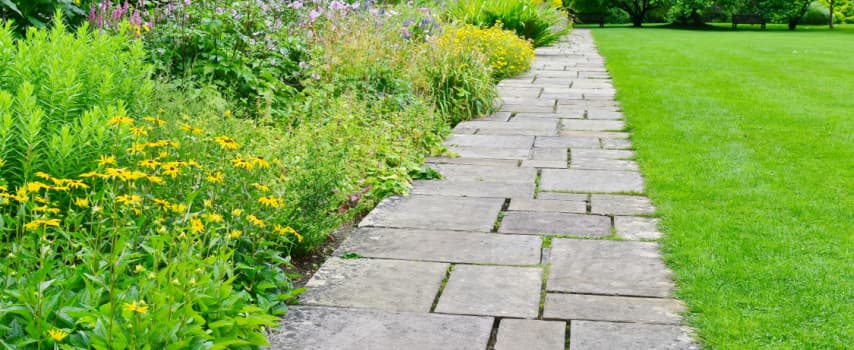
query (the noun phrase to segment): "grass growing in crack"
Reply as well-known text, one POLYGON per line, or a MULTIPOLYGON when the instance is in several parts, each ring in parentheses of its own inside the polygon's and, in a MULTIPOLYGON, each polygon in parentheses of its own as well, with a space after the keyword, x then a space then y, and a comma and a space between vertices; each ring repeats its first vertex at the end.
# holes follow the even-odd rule
POLYGON ((542 275, 540 295, 540 301, 538 311, 538 318, 542 319, 543 315, 547 291, 547 282, 549 277, 550 271, 550 264, 542 264, 542 275))
POLYGON ((450 275, 453 270, 455 266, 454 264, 450 264, 442 280, 438 291, 431 307, 431 312, 435 312, 437 306, 440 298, 448 282, 450 275))
POLYGON ((854 342, 854 271, 851 267, 854 248, 854 181, 854 125, 852 92, 854 88, 854 69, 850 54, 854 48, 854 26, 831 31, 809 27, 795 31, 699 31, 652 28, 639 30, 612 28, 592 32, 613 76, 627 120, 634 132, 632 139, 650 192, 668 232, 662 240, 667 262, 674 270, 680 296, 688 303, 690 323, 697 328, 705 348, 784 349, 846 348, 854 342))

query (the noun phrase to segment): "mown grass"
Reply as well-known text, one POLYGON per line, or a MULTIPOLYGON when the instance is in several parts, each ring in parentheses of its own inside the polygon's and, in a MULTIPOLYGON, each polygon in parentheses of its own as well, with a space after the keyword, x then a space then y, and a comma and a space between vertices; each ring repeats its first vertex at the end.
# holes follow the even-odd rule
POLYGON ((854 27, 848 26, 832 31, 813 27, 792 32, 779 30, 698 30, 609 28, 593 30, 596 41, 614 78, 632 133, 639 161, 648 183, 648 192, 660 211, 666 233, 663 243, 667 261, 674 270, 679 288, 677 293, 690 307, 689 319, 707 349, 842 349, 854 343, 854 166, 854 27))

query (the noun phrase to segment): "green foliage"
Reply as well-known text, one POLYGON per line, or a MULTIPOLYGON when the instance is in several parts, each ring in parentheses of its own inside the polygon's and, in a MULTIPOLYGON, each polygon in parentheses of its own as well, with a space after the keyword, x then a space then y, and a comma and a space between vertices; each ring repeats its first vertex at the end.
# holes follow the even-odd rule
POLYGON ((452 19, 477 26, 487 27, 498 26, 508 30, 515 31, 519 36, 531 40, 535 47, 548 45, 557 41, 560 37, 568 32, 564 22, 566 15, 561 10, 537 0, 457 0, 448 5, 448 14, 452 19))
POLYGON ((54 17, 60 16, 64 17, 67 22, 74 24, 78 24, 85 20, 87 7, 92 0, 0 0, 0 19, 14 22, 19 34, 25 33, 28 27, 44 28, 54 20, 54 17))
POLYGON ((800 23, 804 24, 813 25, 821 25, 829 23, 829 16, 830 14, 829 9, 822 4, 818 1, 815 1, 809 5, 807 12, 804 15, 800 22, 800 23))
POLYGON ((0 29, 0 60, 8 63, 0 66, 0 156, 5 162, 0 168, 0 174, 12 188, 32 179, 36 171, 48 171, 60 177, 75 175, 80 164, 91 164, 109 144, 105 130, 108 117, 130 113, 143 113, 153 87, 148 77, 150 70, 143 62, 145 54, 140 43, 130 40, 127 36, 92 34, 85 25, 73 33, 68 33, 59 18, 55 18, 53 28, 49 30, 30 29, 25 38, 14 44, 9 22, 0 29))

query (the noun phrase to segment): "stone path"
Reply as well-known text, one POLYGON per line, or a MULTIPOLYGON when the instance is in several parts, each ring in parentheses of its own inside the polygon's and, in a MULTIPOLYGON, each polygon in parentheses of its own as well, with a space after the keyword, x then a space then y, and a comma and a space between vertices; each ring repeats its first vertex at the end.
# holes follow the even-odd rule
POLYGON ((697 349, 680 317, 684 306, 671 295, 674 286, 654 240, 660 237, 652 204, 644 195, 644 181, 638 169, 613 86, 588 30, 577 29, 566 40, 552 47, 538 49, 533 71, 498 84, 504 107, 486 119, 460 123, 447 141, 448 148, 461 157, 429 159, 430 164, 445 177, 439 181, 417 181, 410 196, 389 198, 372 211, 339 249, 336 255, 360 257, 354 259, 330 258, 309 281, 300 306, 293 306, 272 338, 273 349, 475 349, 480 350, 697 349))

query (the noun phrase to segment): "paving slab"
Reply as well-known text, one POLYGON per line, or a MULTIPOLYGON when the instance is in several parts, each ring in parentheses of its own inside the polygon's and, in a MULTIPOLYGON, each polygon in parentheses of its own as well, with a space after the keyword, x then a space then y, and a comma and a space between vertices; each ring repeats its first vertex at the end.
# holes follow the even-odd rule
POLYGON ((533 160, 550 161, 560 161, 566 164, 568 157, 568 149, 564 148, 533 148, 532 158, 533 160))
POLYGON ((470 165, 441 164, 432 166, 433 169, 443 175, 443 180, 458 181, 478 181, 495 182, 518 183, 534 183, 536 176, 536 170, 513 167, 481 166, 470 165))
POLYGON ((613 195, 601 194, 593 194, 591 197, 591 212, 596 214, 617 215, 635 215, 654 214, 656 210, 649 199, 644 196, 613 195))
POLYGON ((598 138, 592 137, 574 137, 552 136, 546 136, 542 135, 536 137, 534 147, 539 148, 573 148, 577 147, 582 148, 599 148, 600 146, 598 138))
POLYGON ((572 157, 589 158, 596 158, 605 159, 622 160, 634 158, 635 154, 635 151, 623 150, 595 149, 594 149, 572 149, 572 157))
POLYGON ((480 266, 474 265, 456 265, 452 271, 436 307, 436 312, 443 313, 473 315, 531 318, 537 317, 539 305, 542 270, 536 267, 480 266))
POLYGON ((557 121, 523 121, 515 122, 511 120, 508 122, 484 121, 468 121, 458 124, 455 129, 468 130, 472 129, 476 130, 478 134, 487 135, 531 135, 556 136, 558 129, 558 125, 557 121))
POLYGON ((400 312, 303 306, 291 306, 281 322, 281 327, 269 336, 271 350, 396 350, 404 349, 413 350, 432 350, 436 349, 457 350, 485 349, 490 337, 493 321, 492 317, 481 317, 400 312))
POLYGON ((517 265, 534 265, 539 263, 540 259, 542 241, 540 237, 525 235, 499 235, 491 233, 410 229, 360 228, 350 235, 347 239, 336 251, 336 255, 347 253, 356 253, 364 257, 393 259, 478 264, 517 265))
POLYGON ((643 179, 638 172, 622 171, 588 170, 581 170, 543 169, 541 175, 540 190, 545 191, 593 192, 605 193, 624 192, 637 192, 639 193, 644 191, 644 184, 643 179))
POLYGON ((513 211, 524 211, 547 212, 578 213, 586 213, 587 205, 586 200, 573 201, 540 199, 512 198, 508 210, 513 211))
POLYGON ((581 157, 572 155, 569 167, 573 169, 586 170, 603 170, 626 171, 639 171, 639 166, 635 161, 629 160, 620 160, 604 158, 599 158, 581 157))
POLYGON ((686 327, 674 325, 667 325, 587 321, 571 321, 570 350, 698 350, 699 346, 692 339, 690 330, 686 327))
POLYGON ((625 129, 625 123, 621 121, 609 120, 565 120, 562 124, 562 130, 589 131, 619 131, 625 129))
POLYGON ((588 110, 586 116, 588 119, 597 120, 619 120, 624 119, 624 113, 616 111, 600 110, 588 110))
POLYGON ((649 242, 639 242, 567 239, 553 239, 550 257, 552 266, 547 285, 547 291, 555 291, 590 294, 659 297, 671 297, 673 284, 670 273, 661 259, 661 255, 656 244, 649 242))
POLYGON ((554 112, 554 105, 541 106, 530 104, 505 104, 501 107, 500 111, 505 111, 517 113, 527 112, 530 113, 549 113, 554 112))
POLYGON ((628 139, 630 134, 626 132, 606 131, 590 131, 572 130, 562 129, 559 136, 578 137, 593 137, 603 139, 613 138, 616 139, 628 139))
POLYGON ((632 149, 633 146, 630 140, 624 139, 602 139, 602 147, 606 149, 632 149))
POLYGON ((659 239, 662 235, 658 228, 659 220, 654 218, 627 216, 616 216, 614 219, 615 229, 618 236, 625 239, 634 240, 646 239, 651 240, 659 239))
POLYGON ((497 350, 564 350, 566 340, 566 323, 557 321, 524 320, 516 319, 502 319, 499 324, 499 328, 494 349, 497 350))
POLYGON ((498 159, 513 159, 517 160, 528 159, 532 151, 528 148, 503 148, 481 147, 466 147, 448 146, 448 150, 455 153, 462 158, 475 158, 498 159))
POLYGON ((512 148, 523 149, 532 147, 534 140, 534 136, 502 135, 452 135, 445 141, 445 145, 453 146, 472 147, 512 148))
POLYGON ((430 164, 453 164, 476 165, 490 166, 511 167, 518 166, 521 161, 517 159, 504 159, 482 158, 462 158, 458 157, 454 158, 446 157, 430 157, 425 161, 430 164))
POLYGON ((406 196, 408 197, 395 196, 385 199, 360 222, 359 227, 384 227, 415 228, 489 232, 493 227, 505 200, 498 198, 474 198, 418 195, 406 196))
POLYGON ((495 112, 484 118, 481 120, 492 121, 496 121, 505 122, 509 120, 512 116, 512 112, 495 112))
POLYGON ((367 308, 395 311, 429 312, 449 265, 445 263, 363 259, 342 259, 333 257, 326 261, 305 286, 306 290, 299 298, 302 304, 344 307, 367 308))
POLYGON ((574 194, 570 193, 550 192, 538 192, 537 199, 555 200, 574 201, 584 201, 584 202, 588 201, 588 194, 574 194))
MULTIPOLYGON (((412 194, 451 196, 474 197, 503 198, 510 198, 514 197, 523 198, 533 198, 536 184, 532 181, 527 183, 511 182, 460 181, 432 180, 418 180, 413 182, 412 194)), ((529 171, 534 169, 527 168, 529 171)))
POLYGON ((576 214, 566 213, 512 211, 506 213, 497 232, 504 233, 529 234, 564 235, 599 237, 610 235, 611 219, 605 216, 576 214))
POLYGON ((582 320, 668 324, 679 324, 682 320, 680 313, 686 311, 682 303, 673 299, 645 298, 573 294, 564 294, 548 293, 545 300, 543 319, 582 320))
POLYGON ((564 160, 556 160, 558 161, 550 160, 522 160, 520 167, 531 168, 543 168, 564 169, 568 168, 568 163, 564 160))

